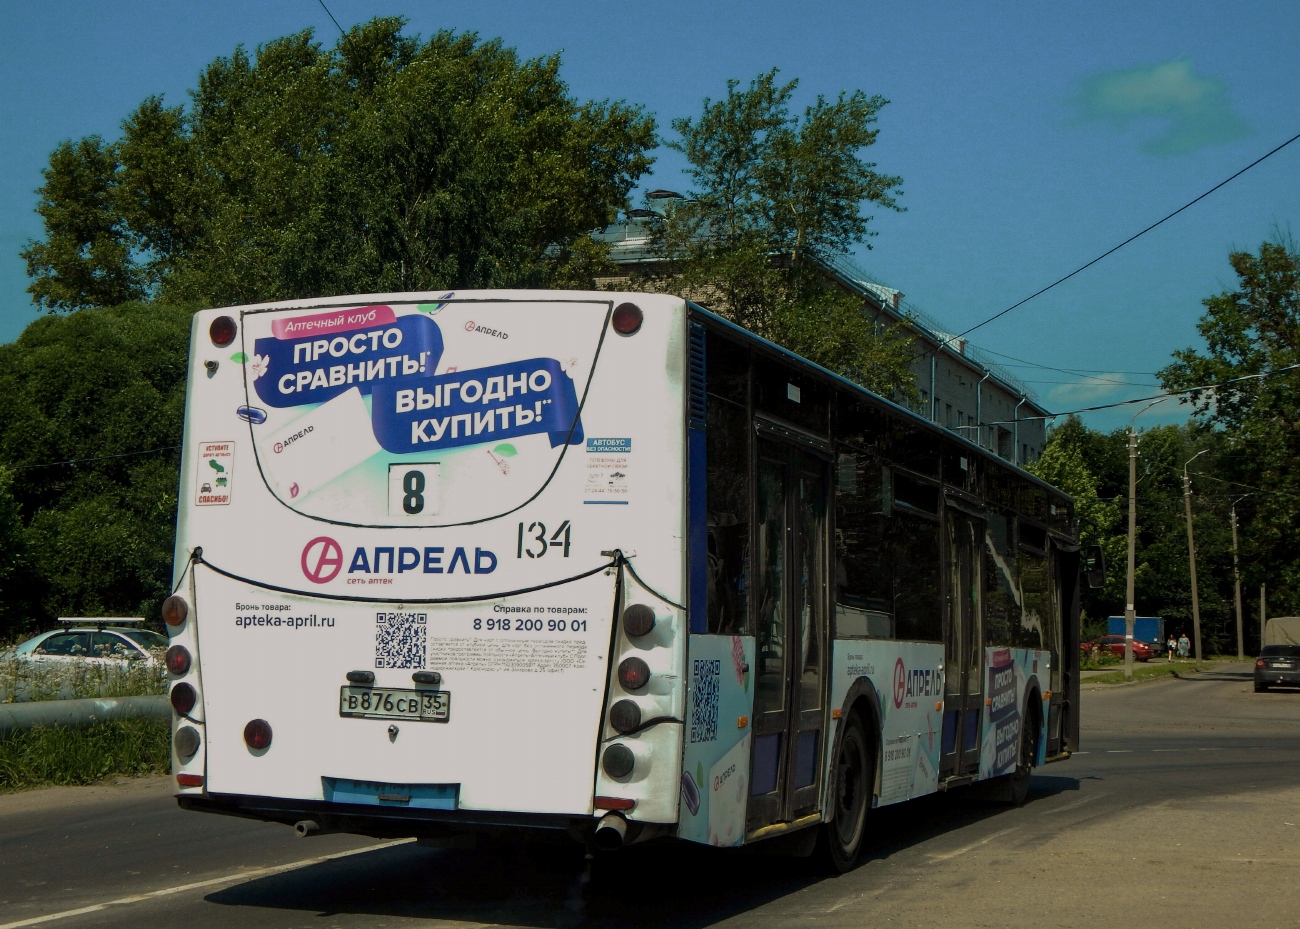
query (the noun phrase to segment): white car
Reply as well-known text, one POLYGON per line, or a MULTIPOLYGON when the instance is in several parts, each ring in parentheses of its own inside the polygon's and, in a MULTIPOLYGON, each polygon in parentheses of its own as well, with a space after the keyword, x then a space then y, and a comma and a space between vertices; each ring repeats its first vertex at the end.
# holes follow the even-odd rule
POLYGON ((106 625, 86 626, 68 625, 60 629, 40 634, 20 644, 6 653, 5 657, 29 660, 36 662, 59 662, 84 661, 96 664, 130 664, 138 661, 148 665, 160 663, 155 651, 167 648, 168 640, 164 635, 147 630, 106 625))

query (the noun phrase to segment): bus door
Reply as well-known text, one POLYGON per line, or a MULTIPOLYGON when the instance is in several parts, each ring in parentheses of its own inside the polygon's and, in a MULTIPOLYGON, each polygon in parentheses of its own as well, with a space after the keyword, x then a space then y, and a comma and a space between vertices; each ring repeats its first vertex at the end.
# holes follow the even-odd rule
POLYGON ((944 679, 945 697, 940 775, 949 776, 977 773, 979 765, 981 726, 983 715, 982 578, 981 562, 984 527, 983 520, 949 506, 946 511, 948 565, 944 679))
POLYGON ((825 648, 827 621, 827 465, 823 459, 790 444, 759 438, 756 478, 756 549, 753 561, 757 583, 753 600, 758 610, 752 760, 747 832, 776 822, 787 822, 818 810, 823 743, 825 648))

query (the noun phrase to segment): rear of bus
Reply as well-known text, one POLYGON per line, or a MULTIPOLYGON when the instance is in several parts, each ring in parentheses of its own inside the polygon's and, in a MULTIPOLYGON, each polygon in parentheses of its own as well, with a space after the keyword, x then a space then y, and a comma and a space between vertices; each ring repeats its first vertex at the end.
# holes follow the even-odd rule
POLYGON ((202 311, 194 317, 181 480, 174 595, 163 608, 171 638, 174 768, 182 807, 295 824, 300 832, 343 831, 379 836, 444 835, 519 828, 561 831, 587 839, 601 820, 612 841, 655 833, 677 819, 685 639, 684 596, 684 303, 665 296, 467 292, 369 296, 202 311))

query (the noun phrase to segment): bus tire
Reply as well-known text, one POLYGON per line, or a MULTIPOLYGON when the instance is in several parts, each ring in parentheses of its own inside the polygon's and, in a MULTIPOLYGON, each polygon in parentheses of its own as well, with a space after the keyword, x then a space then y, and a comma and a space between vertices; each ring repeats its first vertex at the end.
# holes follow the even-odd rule
POLYGON ((819 845, 823 862, 838 873, 846 873, 854 867, 865 837, 867 815, 871 805, 874 776, 875 748, 858 714, 854 713, 849 716, 837 749, 832 770, 832 793, 829 799, 831 819, 822 825, 819 845))
POLYGON ((1024 805, 1028 797, 1031 777, 1037 755, 1037 738, 1039 726, 1037 714, 1026 713, 1021 727, 1016 768, 1008 777, 1007 803, 1020 808, 1024 805))

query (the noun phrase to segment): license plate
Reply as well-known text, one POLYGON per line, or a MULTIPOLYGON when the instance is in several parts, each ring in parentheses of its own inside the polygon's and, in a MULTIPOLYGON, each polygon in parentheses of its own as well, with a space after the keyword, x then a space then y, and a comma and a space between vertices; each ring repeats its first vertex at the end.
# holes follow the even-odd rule
POLYGON ((1270 667, 1277 669, 1290 669, 1291 667, 1290 662, 1271 662, 1270 667))
POLYGON ((415 722, 449 722, 450 692, 406 689, 359 687, 342 686, 340 690, 339 716, 354 718, 400 719, 415 722))

